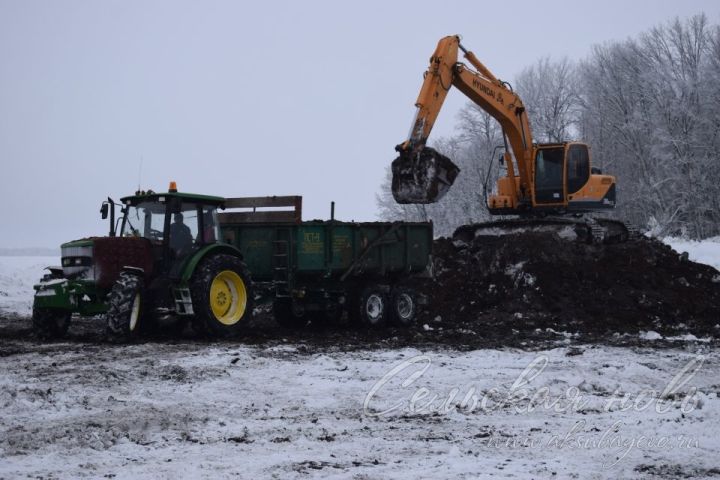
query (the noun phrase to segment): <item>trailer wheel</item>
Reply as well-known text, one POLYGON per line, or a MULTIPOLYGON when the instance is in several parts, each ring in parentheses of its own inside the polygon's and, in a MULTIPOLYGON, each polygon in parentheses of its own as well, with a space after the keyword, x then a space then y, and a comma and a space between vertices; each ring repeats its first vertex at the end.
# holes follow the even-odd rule
POLYGON ((145 309, 146 305, 143 279, 138 274, 127 272, 121 272, 118 279, 113 286, 108 296, 108 310, 106 315, 107 329, 109 336, 118 340, 136 337, 148 326, 145 321, 145 309))
POLYGON ((192 303, 195 316, 194 326, 196 330, 205 331, 215 336, 228 336, 237 333, 252 315, 252 308, 253 294, 250 274, 245 264, 238 258, 232 255, 221 254, 205 259, 195 271, 190 283, 192 303))
POLYGON ((42 340, 47 340, 61 338, 65 335, 69 327, 71 319, 71 312, 64 310, 39 308, 33 309, 32 318, 33 329, 37 337, 42 340))
POLYGON ((393 289, 391 297, 391 303, 392 315, 394 322, 401 326, 407 327, 413 323, 416 317, 417 309, 416 295, 412 289, 404 287, 397 287, 393 289))
POLYGON ((281 327, 291 329, 297 329, 305 327, 308 323, 308 319, 304 311, 294 306, 292 300, 283 298, 281 299, 276 299, 273 303, 273 315, 275 320, 281 327))
POLYGON ((388 300, 387 296, 381 287, 374 285, 365 288, 360 295, 359 308, 359 318, 361 323, 367 326, 374 327, 382 326, 386 322, 389 310, 388 307, 388 300))

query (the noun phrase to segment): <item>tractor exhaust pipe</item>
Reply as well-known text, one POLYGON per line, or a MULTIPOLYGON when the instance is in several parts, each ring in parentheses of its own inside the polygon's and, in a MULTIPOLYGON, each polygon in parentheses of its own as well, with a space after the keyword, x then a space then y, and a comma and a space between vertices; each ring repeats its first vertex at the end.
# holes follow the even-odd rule
POLYGON ((419 151, 405 150, 400 146, 395 148, 401 153, 392 163, 392 193, 396 202, 402 204, 425 204, 434 203, 442 199, 453 184, 460 170, 449 158, 428 147, 422 147, 419 151))

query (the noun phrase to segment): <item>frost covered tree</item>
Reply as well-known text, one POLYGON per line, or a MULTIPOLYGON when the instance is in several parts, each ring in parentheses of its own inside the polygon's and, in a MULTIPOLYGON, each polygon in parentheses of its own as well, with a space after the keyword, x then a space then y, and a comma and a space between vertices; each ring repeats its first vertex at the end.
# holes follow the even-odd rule
POLYGON ((547 143, 567 141, 574 135, 573 126, 576 120, 579 99, 577 90, 576 69, 567 57, 557 61, 553 61, 548 57, 540 59, 536 64, 524 69, 516 78, 515 87, 527 110, 533 132, 534 140, 539 143, 547 143))
POLYGON ((720 74, 717 44, 719 36, 717 27, 710 27, 704 15, 698 15, 684 22, 676 19, 668 24, 654 28, 635 39, 595 47, 590 57, 581 65, 580 74, 582 84, 581 135, 592 145, 595 163, 603 166, 618 177, 618 209, 621 216, 642 225, 649 225, 657 235, 677 234, 700 238, 719 234, 718 179, 720 120, 718 111, 720 96, 720 74))

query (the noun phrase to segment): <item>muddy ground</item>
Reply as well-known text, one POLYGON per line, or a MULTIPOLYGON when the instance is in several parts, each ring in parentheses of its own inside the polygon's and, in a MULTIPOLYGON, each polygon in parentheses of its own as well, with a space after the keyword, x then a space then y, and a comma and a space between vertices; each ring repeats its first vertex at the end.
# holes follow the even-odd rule
POLYGON ((6 328, 0 341, 0 479, 130 478, 135 479, 223 478, 467 478, 490 475, 506 478, 702 478, 720 475, 715 453, 720 446, 715 433, 720 426, 717 348, 710 342, 668 342, 659 350, 657 341, 634 341, 635 346, 613 347, 555 335, 528 348, 485 348, 463 351, 430 342, 412 329, 385 340, 358 331, 340 330, 282 336, 269 324, 262 333, 236 340, 210 341, 190 337, 149 339, 129 346, 102 342, 97 324, 81 322, 66 341, 41 343, 22 333, 23 320, 18 320, 13 334, 6 328), (521 389, 534 397, 548 388, 550 401, 559 400, 561 408, 514 399, 513 387, 526 369, 538 362, 546 368, 521 389), (677 393, 661 393, 688 364, 699 369, 677 393), (426 344, 402 348, 414 338, 426 344), (660 412, 654 405, 668 403, 660 412))
MULTIPOLYGON (((433 257, 434 279, 414 281, 414 287, 429 299, 429 304, 421 308, 415 325, 405 328, 389 325, 376 330, 350 325, 346 318, 338 324, 318 329, 287 330, 276 325, 268 308, 259 308, 237 340, 247 345, 273 345, 290 342, 304 344, 313 350, 341 350, 438 346, 462 350, 511 347, 540 349, 576 343, 597 343, 628 346, 644 344, 643 332, 657 332, 654 346, 674 345, 674 339, 694 336, 714 344, 720 335, 720 272, 709 266, 689 261, 685 255, 656 240, 643 238, 636 241, 612 245, 595 245, 576 241, 565 232, 552 231, 530 231, 509 235, 482 235, 467 243, 443 238, 435 242, 433 257)), ((12 348, 13 340, 33 340, 29 319, 5 315, 0 324, 0 349, 12 348)), ((67 338, 71 342, 105 343, 103 319, 76 319, 67 338)), ((212 340, 196 336, 189 328, 180 336, 155 335, 141 341, 188 341, 203 344, 212 340)))

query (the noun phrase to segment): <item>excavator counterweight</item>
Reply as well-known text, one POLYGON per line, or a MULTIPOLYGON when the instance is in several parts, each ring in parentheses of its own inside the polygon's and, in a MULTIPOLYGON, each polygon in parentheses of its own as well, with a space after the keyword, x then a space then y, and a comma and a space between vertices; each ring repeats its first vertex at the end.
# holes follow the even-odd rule
POLYGON ((460 170, 449 158, 429 147, 423 147, 416 153, 400 150, 400 154, 392 163, 392 193, 396 202, 402 204, 425 204, 437 202, 444 196, 453 184, 460 170))

